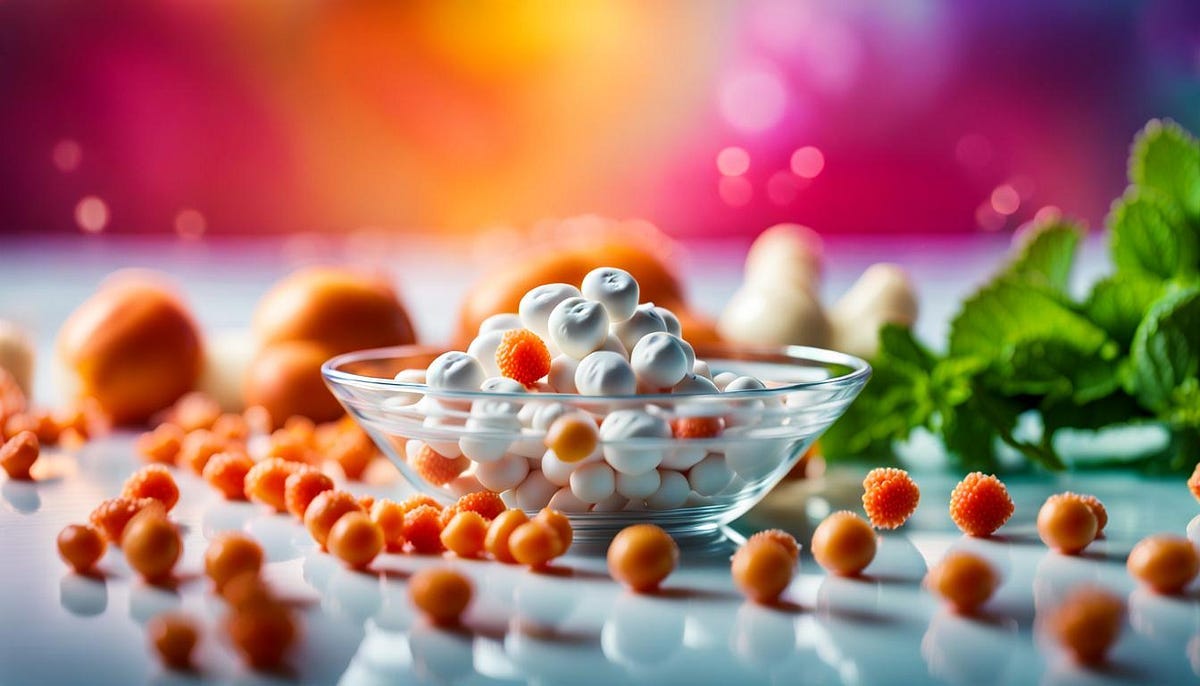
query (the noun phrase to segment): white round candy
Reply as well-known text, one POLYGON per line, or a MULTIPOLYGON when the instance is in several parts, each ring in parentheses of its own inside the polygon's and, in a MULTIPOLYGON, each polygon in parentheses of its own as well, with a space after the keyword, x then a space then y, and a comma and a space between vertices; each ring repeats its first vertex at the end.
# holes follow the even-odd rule
MULTIPOLYGON (((489 393, 504 393, 527 394, 528 390, 524 385, 513 379, 501 376, 495 376, 487 378, 480 386, 480 390, 489 393)), ((520 410, 516 405, 524 405, 523 402, 498 401, 490 399, 493 403, 499 402, 508 405, 512 405, 515 407, 505 408, 505 411, 510 411, 515 414, 520 410)))
POLYGON ((690 492, 690 486, 687 479, 680 472, 672 470, 660 470, 661 483, 656 492, 645 499, 645 503, 649 508, 660 510, 678 508, 685 503, 690 492))
POLYGON ((581 500, 590 504, 599 503, 613 494, 615 489, 615 474, 611 467, 603 462, 591 462, 580 467, 570 474, 569 483, 570 487, 575 496, 581 500))
POLYGON ((629 356, 629 352, 618 337, 614 334, 610 332, 599 349, 617 353, 627 358, 629 356))
POLYGON ((417 384, 425 384, 426 380, 427 370, 423 369, 405 369, 397 373, 394 379, 396 381, 417 384))
POLYGON ((479 362, 488 377, 499 377, 501 373, 496 361, 496 352, 505 332, 495 330, 479 334, 468 346, 467 353, 479 362))
POLYGON ((710 368, 707 362, 697 359, 694 363, 691 370, 693 374, 712 380, 714 379, 710 368))
POLYGON ((425 438, 426 442, 436 453, 448 458, 455 458, 462 455, 457 437, 451 433, 452 428, 461 431, 461 425, 454 420, 440 418, 435 416, 426 416, 422 423, 423 428, 427 430, 435 430, 439 435, 425 438))
POLYGON ((613 323, 610 327, 610 331, 617 336, 627 350, 632 350, 640 339, 646 335, 656 332, 667 332, 667 325, 662 316, 651 302, 638 306, 632 316, 623 322, 613 323))
POLYGON ((617 512, 623 510, 629 500, 615 491, 611 496, 593 506, 591 512, 617 512))
POLYGON ((584 297, 602 303, 611 321, 620 322, 629 319, 637 308, 639 300, 639 285, 632 275, 623 270, 610 267, 601 267, 593 270, 586 275, 583 281, 581 290, 584 297))
POLYGON ((704 377, 689 373, 677 384, 673 388, 671 393, 678 394, 690 395, 699 394, 712 394, 719 393, 718 389, 712 381, 704 377))
POLYGON ((559 355, 552 360, 548 380, 555 393, 577 393, 574 377, 580 361, 566 355, 559 355))
POLYGON ((671 388, 683 380, 690 370, 683 341, 677 337, 664 332, 655 332, 640 339, 631 352, 630 363, 640 385, 656 391, 667 388, 671 388))
POLYGON ((666 308, 655 306, 655 310, 659 316, 663 319, 667 332, 673 335, 682 337, 682 329, 680 321, 674 313, 666 308))
POLYGON ((714 383, 719 390, 723 392, 727 390, 728 384, 740 377, 736 373, 725 371, 727 372, 722 372, 712 377, 714 383))
POLYGON ((537 334, 544 339, 548 337, 548 320, 551 313, 559 303, 570 298, 576 298, 581 296, 580 291, 574 286, 563 283, 552 283, 539 286, 526 293, 522 298, 519 304, 519 318, 523 326, 537 334))
POLYGON ((527 459, 536 467, 540 469, 540 463, 546 449, 544 444, 544 440, 541 434, 532 430, 523 428, 521 431, 523 437, 513 442, 509 448, 509 452, 527 459))
MULTIPOLYGON (((423 394, 415 393, 400 393, 385 401, 385 408, 395 408, 404 407, 416 403, 424 398, 423 394)), ((406 369, 399 372, 394 378, 395 381, 405 383, 426 385, 426 370, 422 369, 406 369)))
POLYGON ((476 468, 474 475, 483 486, 489 490, 499 492, 514 488, 524 480, 529 472, 529 461, 522 456, 511 454, 492 462, 479 464, 476 468))
POLYGON ((665 454, 661 464, 663 468, 682 471, 686 471, 704 459, 707 454, 707 449, 702 446, 688 445, 688 441, 682 439, 677 446, 670 449, 665 454))
POLYGON ((551 450, 546 450, 541 461, 541 470, 543 474, 549 481, 557 486, 567 486, 569 483, 570 475, 580 466, 579 462, 571 463, 565 462, 558 458, 556 454, 551 450))
MULTIPOLYGON (((738 430, 734 430, 736 438, 727 445, 725 451, 726 462, 736 475, 747 481, 757 480, 769 474, 787 455, 789 444, 786 440, 773 440, 749 439, 736 435, 738 430)), ((727 431, 726 435, 732 433, 727 431)))
POLYGON ((461 475, 446 485, 446 489, 458 499, 465 495, 486 490, 473 475, 461 475))
POLYGON ((508 450, 511 443, 510 434, 520 432, 520 425, 513 411, 512 415, 507 414, 487 412, 476 417, 474 408, 471 415, 466 422, 466 429, 473 434, 461 437, 458 445, 463 455, 478 463, 494 462, 502 458, 508 450))
POLYGON ((577 497, 570 488, 564 487, 555 492, 548 502, 546 506, 557 511, 565 513, 580 513, 588 511, 592 505, 577 497))
POLYGON ((608 336, 608 319, 603 304, 577 297, 561 301, 550 314, 548 322, 548 336, 561 352, 577 359, 581 359, 599 348, 608 336))
POLYGON ((481 323, 477 335, 481 336, 486 333, 495 331, 502 333, 508 330, 523 328, 523 324, 519 315, 514 313, 493 314, 486 318, 481 323))
POLYGON ((713 452, 691 468, 688 473, 688 479, 691 489, 702 496, 710 496, 715 495, 727 487, 734 477, 733 472, 727 464, 723 455, 713 452))
POLYGON ((523 482, 514 489, 517 506, 522 509, 531 510, 537 510, 545 507, 559 487, 547 480, 542 472, 533 469, 528 475, 523 482))
POLYGON ((629 499, 641 500, 655 493, 658 489, 661 483, 660 475, 658 469, 652 469, 641 474, 635 475, 616 473, 616 492, 629 499))
POLYGON ((601 395, 633 395, 637 389, 637 382, 635 374, 630 364, 622 355, 609 351, 597 351, 588 355, 580 361, 575 374, 575 384, 579 394, 592 396, 601 395))
POLYGON ((571 408, 562 403, 555 402, 553 403, 545 403, 538 407, 533 417, 531 427, 540 432, 548 430, 555 420, 568 412, 571 408))
POLYGON ((688 369, 690 370, 695 364, 697 359, 695 353, 693 346, 683 338, 680 338, 683 344, 685 352, 688 358, 688 369))
POLYGON ((616 441, 644 438, 655 439, 669 439, 672 435, 671 427, 664 419, 639 410, 616 410, 606 416, 600 428, 600 435, 605 460, 617 471, 626 474, 641 474, 656 468, 662 462, 663 452, 662 447, 635 447, 627 445, 611 445, 616 441))
POLYGON ((459 351, 450 351, 438 356, 428 367, 426 375, 427 383, 430 388, 441 390, 472 391, 477 391, 487 376, 485 370, 475 358, 467 353, 459 351))
POLYGON ((726 383, 724 391, 729 392, 748 390, 760 390, 765 389, 765 384, 760 380, 751 376, 739 376, 726 383))
MULTIPOLYGON (((730 402, 731 411, 725 416, 726 428, 751 426, 757 424, 760 420, 765 404, 763 400, 755 398, 730 402)), ((727 383, 723 391, 728 392, 763 390, 765 386, 761 380, 750 376, 739 376, 727 383)))

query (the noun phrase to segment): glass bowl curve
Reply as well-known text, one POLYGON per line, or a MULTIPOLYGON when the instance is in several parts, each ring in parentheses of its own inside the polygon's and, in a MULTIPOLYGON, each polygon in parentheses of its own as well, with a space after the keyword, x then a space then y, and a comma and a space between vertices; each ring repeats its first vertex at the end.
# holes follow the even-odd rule
POLYGON ((625 476, 615 470, 615 493, 596 505, 561 494, 554 503, 570 517, 579 541, 601 540, 634 523, 654 523, 678 538, 711 534, 754 507, 795 465, 812 444, 844 412, 868 380, 872 369, 864 360, 842 353, 803 346, 767 347, 722 345, 696 351, 715 375, 726 371, 763 380, 767 388, 703 394, 648 394, 620 396, 439 390, 420 383, 394 380, 402 370, 423 369, 446 349, 415 345, 359 351, 333 357, 321 369, 329 389, 415 489, 447 504, 473 489, 498 491, 507 504, 536 513, 560 490, 571 490, 568 473, 593 462, 620 464, 621 456, 633 453, 657 462, 659 488, 649 497, 639 497, 653 478, 647 474, 625 476), (706 438, 625 437, 602 440, 594 454, 571 466, 556 460, 544 445, 546 421, 565 409, 583 411, 600 423, 612 412, 639 409, 675 427, 680 421, 698 421, 720 433, 706 438), (448 483, 433 483, 420 475, 409 460, 426 446, 466 470, 448 483))

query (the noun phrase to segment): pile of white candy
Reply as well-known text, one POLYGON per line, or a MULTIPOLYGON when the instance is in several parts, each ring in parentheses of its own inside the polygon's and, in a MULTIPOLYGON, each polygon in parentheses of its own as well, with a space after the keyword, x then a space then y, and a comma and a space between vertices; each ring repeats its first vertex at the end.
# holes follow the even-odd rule
MULTIPOLYGON (((454 495, 485 489, 498 492, 509 506, 533 510, 547 506, 566 512, 668 509, 707 503, 707 498, 739 488, 772 472, 786 456, 789 441, 748 441, 744 432, 758 422, 763 409, 782 401, 753 399, 719 402, 636 404, 612 401, 618 409, 589 408, 601 421, 596 451, 578 462, 564 462, 543 444, 543 437, 556 418, 581 409, 553 400, 487 399, 460 401, 426 396, 413 406, 423 422, 422 441, 411 437, 406 448, 411 461, 426 444, 445 458, 468 457, 474 465, 445 487, 454 495), (671 418, 703 418, 714 435, 701 440, 674 439, 671 418)), ((481 391, 517 394, 566 393, 587 396, 634 396, 638 394, 714 394, 765 388, 759 379, 727 372, 712 376, 708 364, 696 358, 692 345, 682 339, 679 320, 668 310, 650 303, 638 304, 639 285, 629 273, 612 267, 590 271, 579 288, 559 283, 538 286, 522 297, 517 314, 497 314, 485 320, 468 350, 443 353, 425 370, 404 370, 396 380, 424 383, 433 391, 481 391), (500 375, 496 353, 505 332, 520 327, 536 333, 548 347, 552 359, 549 373, 530 387, 500 375)))

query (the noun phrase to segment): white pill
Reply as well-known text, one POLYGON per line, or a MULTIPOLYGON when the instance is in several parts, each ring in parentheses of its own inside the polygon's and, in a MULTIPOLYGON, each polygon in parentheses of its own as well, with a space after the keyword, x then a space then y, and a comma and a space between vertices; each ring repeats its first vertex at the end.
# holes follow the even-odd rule
POLYGON ((457 434, 461 432, 461 424, 454 420, 440 418, 435 416, 428 416, 422 421, 422 426, 429 434, 432 429, 432 435, 425 436, 424 440, 434 451, 448 458, 455 458, 462 455, 457 434))
POLYGON ((682 395, 713 394, 720 393, 713 382, 705 377, 689 373, 678 383, 672 389, 672 393, 682 395))
POLYGON ((713 381, 713 376, 710 368, 707 362, 697 359, 694 363, 691 370, 694 375, 700 376, 713 381))
MULTIPOLYGON (((486 379, 480 386, 480 390, 488 393, 507 394, 528 394, 528 389, 521 383, 513 379, 500 376, 496 376, 486 379)), ((490 398, 482 401, 476 401, 474 405, 482 405, 496 411, 516 415, 526 402, 522 400, 503 400, 490 398)))
POLYGON ((680 339, 683 343, 684 349, 688 359, 688 368, 691 369, 695 364, 697 359, 692 345, 684 339, 680 337, 680 339))
POLYGON ((569 483, 570 476, 581 464, 580 462, 570 463, 562 461, 552 450, 546 450, 543 455, 540 465, 542 473, 549 481, 557 486, 567 486, 569 483))
POLYGON ((667 332, 673 335, 682 337, 682 329, 680 321, 674 313, 666 308, 655 306, 654 308, 657 314, 663 319, 667 332))
POLYGON ((727 465, 738 476, 747 481, 754 481, 764 477, 777 467, 788 454, 790 447, 788 441, 782 439, 768 440, 746 438, 737 434, 738 430, 727 431, 726 435, 733 433, 736 437, 725 447, 725 457, 727 465))
POLYGON ((604 462, 592 462, 581 466, 570 475, 569 484, 574 495, 583 501, 592 504, 600 502, 612 495, 615 490, 615 474, 612 468, 604 462))
POLYGON ((611 321, 620 322, 631 318, 638 305, 640 292, 638 283, 630 273, 620 269, 609 267, 601 267, 593 270, 586 275, 583 281, 581 290, 584 297, 602 303, 611 321))
POLYGON ((573 493, 569 487, 559 488, 550 499, 546 507, 565 513, 579 513, 586 512, 591 508, 591 504, 584 501, 579 498, 573 493))
POLYGON ((522 321, 519 315, 514 313, 502 313, 492 315, 486 318, 481 323, 477 335, 480 336, 490 332, 498 332, 502 333, 508 330, 524 328, 522 321))
POLYGON ((577 359, 581 359, 601 347, 608 335, 608 318, 603 306, 598 302, 576 297, 564 300, 558 304, 550 314, 548 322, 549 337, 561 352, 577 359))
POLYGON ((499 492, 514 488, 522 482, 528 474, 530 469, 528 460, 520 455, 508 454, 497 460, 491 462, 478 464, 474 474, 481 484, 489 490, 499 492))
POLYGON ((459 498, 465 495, 486 490, 474 476, 470 475, 462 475, 449 482, 445 487, 454 497, 459 498))
POLYGON ((548 380, 551 387, 556 393, 578 393, 574 378, 579 361, 567 355, 559 355, 552 360, 548 380))
POLYGON ((460 439, 458 444, 462 454, 478 463, 487 463, 496 461, 504 457, 512 442, 512 434, 520 432, 520 425, 515 415, 495 414, 484 414, 476 417, 474 413, 466 420, 466 428, 471 434, 460 439))
MULTIPOLYGON (((422 369, 405 369, 396 374, 394 380, 400 383, 425 385, 426 381, 426 370, 422 369)), ((423 394, 417 393, 400 393, 385 401, 386 407, 392 409, 396 409, 416 403, 424 398, 423 394)))
POLYGON ((661 463, 661 467, 674 470, 686 471, 704 459, 708 452, 707 447, 688 445, 688 441, 682 440, 677 446, 670 449, 665 454, 661 463))
POLYGON ((667 325, 662 316, 652 303, 645 303, 637 307, 633 315, 625 321, 614 323, 610 326, 611 333, 615 334, 627 350, 632 350, 641 338, 654 332, 667 332, 667 325))
POLYGON ((672 388, 683 380, 690 368, 682 339, 665 332, 655 332, 640 339, 631 352, 630 363, 640 385, 652 389, 672 388))
POLYGON ((691 468, 688 472, 688 479, 691 489, 702 496, 710 496, 715 495, 727 487, 734 477, 734 473, 727 464, 723 455, 716 453, 711 453, 691 468))
POLYGON ((611 496, 600 502, 595 504, 591 509, 592 512, 617 512, 623 510, 628 502, 628 499, 618 493, 614 492, 611 496))
POLYGON ((652 509, 661 510, 678 508, 685 503, 690 493, 690 486, 687 479, 682 473, 672 470, 660 470, 661 483, 656 492, 645 499, 646 505, 652 509))
POLYGON ((590 354, 580 361, 575 374, 575 384, 579 394, 592 396, 601 395, 633 395, 637 389, 637 378, 630 364, 622 355, 609 351, 598 351, 590 354))
POLYGON ((542 472, 533 469, 521 484, 516 487, 515 492, 517 506, 526 510, 538 510, 545 507, 558 489, 556 485, 547 480, 542 472))
POLYGON ((500 493, 500 497, 506 508, 510 509, 519 508, 518 500, 515 489, 509 489, 500 493))
POLYGON ((765 384, 760 380, 751 376, 739 376, 726 383, 724 390, 730 392, 748 390, 760 390, 765 389, 765 384))
POLYGON ((496 352, 504 335, 504 331, 490 331, 478 335, 468 346, 467 353, 478 361, 488 377, 498 377, 501 373, 496 361, 496 352))
POLYGON ((719 373, 712 377, 714 384, 722 392, 726 391, 729 383, 740 377, 736 373, 727 371, 719 373))
POLYGON ((528 429, 521 429, 522 438, 514 441, 509 448, 509 452, 518 455, 527 459, 538 468, 540 468, 540 462, 545 451, 544 439, 541 433, 528 429))
POLYGON ((537 409, 533 417, 532 424, 532 428, 537 431, 542 432, 546 431, 558 418, 571 411, 570 407, 563 403, 545 403, 537 409))
POLYGON ((669 439, 672 435, 671 428, 663 418, 638 410, 616 410, 606 416, 600 428, 600 436, 605 460, 619 472, 627 474, 641 474, 654 469, 661 463, 664 451, 662 447, 645 447, 617 444, 640 439, 669 439))
POLYGON ((548 321, 551 313, 559 303, 570 298, 576 298, 581 296, 580 291, 574 286, 563 283, 553 283, 536 287, 525 294, 519 304, 519 317, 523 326, 537 334, 545 340, 548 335, 548 321))
POLYGON ((417 384, 425 384, 427 372, 425 369, 413 369, 405 369, 396 374, 394 380, 399 382, 417 384))
POLYGON ((472 391, 477 391, 487 376, 483 367, 475 358, 467 353, 459 351, 450 351, 439 356, 430 364, 426 374, 427 383, 430 388, 441 390, 472 391))
POLYGON ((652 469, 641 474, 633 475, 616 472, 616 492, 627 498, 640 500, 654 494, 662 483, 658 469, 652 469))
POLYGON ((599 349, 617 353, 627 358, 629 357, 629 352, 618 337, 610 332, 599 349))

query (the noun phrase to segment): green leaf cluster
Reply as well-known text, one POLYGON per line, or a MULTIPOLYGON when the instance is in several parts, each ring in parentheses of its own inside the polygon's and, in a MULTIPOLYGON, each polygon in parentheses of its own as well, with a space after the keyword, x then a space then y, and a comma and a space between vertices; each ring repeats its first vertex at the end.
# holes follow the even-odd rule
POLYGON ((996 443, 1004 443, 1041 467, 1061 470, 1066 464, 1053 448, 1054 432, 1067 428, 1095 430, 1136 421, 1163 421, 1174 433, 1165 468, 1185 470, 1200 460, 1200 146, 1194 137, 1173 122, 1153 120, 1135 137, 1129 164, 1130 187, 1114 204, 1107 220, 1114 272, 1095 283, 1083 299, 1073 298, 1067 290, 1083 226, 1060 219, 1036 226, 999 272, 965 300, 951 323, 943 354, 920 343, 909 329, 889 324, 882 329, 873 379, 850 410, 821 440, 828 459, 889 459, 893 445, 921 426, 939 436, 962 468, 997 470, 996 443), (1014 434, 1018 417, 1031 411, 1039 414, 1045 431, 1033 442, 1014 434))

